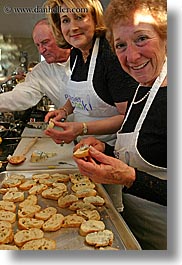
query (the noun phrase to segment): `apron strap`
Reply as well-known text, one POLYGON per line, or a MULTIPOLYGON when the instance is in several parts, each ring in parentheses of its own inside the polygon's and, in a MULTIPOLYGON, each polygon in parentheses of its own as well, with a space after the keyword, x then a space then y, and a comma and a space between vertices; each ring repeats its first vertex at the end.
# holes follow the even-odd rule
POLYGON ((164 64, 161 72, 157 79, 155 81, 150 91, 150 93, 144 108, 136 125, 135 130, 136 131, 140 131, 142 125, 145 119, 149 109, 159 89, 165 78, 167 74, 167 57, 166 60, 164 64))

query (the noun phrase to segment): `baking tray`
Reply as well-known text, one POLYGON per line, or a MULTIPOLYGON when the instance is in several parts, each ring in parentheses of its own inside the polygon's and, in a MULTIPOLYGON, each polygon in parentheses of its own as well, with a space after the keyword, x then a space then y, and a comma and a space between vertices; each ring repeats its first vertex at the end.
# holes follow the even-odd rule
MULTIPOLYGON (((104 198, 105 204, 101 207, 96 207, 101 216, 101 220, 105 223, 106 228, 112 231, 114 235, 114 240, 111 248, 105 248, 112 250, 142 250, 139 244, 130 230, 124 220, 114 207, 112 202, 110 198, 104 188, 101 184, 96 184, 97 194, 104 198)), ((61 228, 60 230, 53 232, 45 232, 43 237, 47 237, 56 240, 56 250, 97 250, 93 247, 87 245, 85 241, 85 237, 79 235, 79 228, 61 228)), ((53 169, 55 170, 51 170, 23 171, 5 171, 0 174, 0 188, 3 181, 13 174, 23 174, 27 178, 31 178, 33 174, 38 174, 47 173, 51 174, 55 173, 70 174, 77 173, 80 171, 71 169, 65 169, 59 170, 53 169)), ((38 204, 45 208, 51 206, 57 208, 58 212, 63 214, 64 216, 74 212, 68 209, 63 209, 58 206, 56 201, 48 199, 44 199, 41 195, 38 195, 38 204)), ((13 224, 14 231, 18 230, 17 229, 17 223, 13 224)), ((2 200, 2 194, 0 194, 0 200, 2 200)), ((24 196, 27 196, 26 191, 24 196)), ((68 191, 69 187, 70 182, 68 185, 68 191)))

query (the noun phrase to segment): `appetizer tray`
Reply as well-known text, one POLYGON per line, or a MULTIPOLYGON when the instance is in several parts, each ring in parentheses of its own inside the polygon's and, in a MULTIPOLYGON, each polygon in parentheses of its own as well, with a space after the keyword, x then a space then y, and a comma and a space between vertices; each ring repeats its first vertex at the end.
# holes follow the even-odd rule
MULTIPOLYGON (((121 216, 114 207, 110 198, 102 185, 98 184, 94 185, 98 195, 104 198, 105 202, 103 206, 96 207, 101 217, 101 219, 105 225, 105 229, 112 230, 114 237, 112 245, 108 247, 101 247, 100 249, 105 250, 141 250, 141 248, 137 241, 121 216)), ((65 228, 61 227, 60 229, 54 232, 44 232, 44 237, 52 239, 56 241, 56 250, 93 250, 98 251, 99 249, 93 246, 89 246, 85 241, 85 237, 79 234, 79 228, 65 228)), ((51 174, 58 173, 70 175, 71 174, 79 173, 79 171, 74 169, 61 169, 57 170, 56 169, 52 170, 48 170, 20 171, 5 171, 0 174, 0 188, 2 188, 2 182, 9 178, 13 174, 21 174, 25 176, 25 179, 32 179, 32 174, 42 174, 47 173, 51 174)), ((55 207, 57 209, 57 213, 61 213, 65 216, 75 212, 67 208, 59 208, 57 200, 47 199, 43 198, 40 193, 37 195, 38 203, 41 207, 43 209, 49 206, 55 207)), ((13 225, 14 233, 19 229, 16 221, 13 225)), ((66 184, 68 188, 68 194, 71 189, 71 180, 66 184)), ((28 191, 24 191, 25 199, 28 195, 28 191)), ((17 211, 19 202, 16 203, 16 213, 17 211)), ((0 194, 0 200, 2 200, 3 194, 0 194)))

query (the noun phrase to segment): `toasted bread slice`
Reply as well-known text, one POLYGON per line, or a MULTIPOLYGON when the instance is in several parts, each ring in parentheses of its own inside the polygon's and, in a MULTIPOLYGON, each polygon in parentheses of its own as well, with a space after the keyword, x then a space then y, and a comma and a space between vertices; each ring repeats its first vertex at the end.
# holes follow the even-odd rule
POLYGON ((66 216, 65 215, 64 220, 62 226, 63 227, 72 227, 72 228, 76 227, 80 227, 81 223, 82 223, 86 220, 81 216, 76 215, 78 214, 71 214, 66 216))
POLYGON ((48 129, 52 129, 54 127, 54 123, 52 118, 51 117, 48 123, 47 128, 48 129))
POLYGON ((55 250, 56 248, 56 241, 48 238, 42 238, 40 239, 35 239, 25 243, 22 247, 21 250, 55 250))
POLYGON ((63 195, 62 194, 65 192, 58 188, 49 188, 45 190, 41 193, 43 195, 41 196, 48 199, 57 200, 58 200, 59 197, 63 195))
POLYGON ((3 195, 3 200, 6 201, 16 202, 20 202, 24 200, 24 192, 17 191, 13 192, 9 191, 7 193, 3 195))
POLYGON ((49 173, 43 173, 41 174, 34 174, 32 175, 32 179, 39 181, 41 179, 46 179, 51 177, 49 173))
POLYGON ((14 223, 16 220, 16 214, 12 212, 3 210, 0 210, 0 221, 6 221, 12 223, 14 223))
POLYGON ((105 201, 101 196, 97 195, 98 196, 92 196, 86 197, 82 200, 85 202, 88 202, 96 206, 102 206, 105 202, 105 201))
POLYGON ((89 146, 85 145, 86 146, 82 146, 76 150, 73 154, 73 156, 75 156, 77 158, 84 158, 89 156, 89 146))
POLYGON ((77 215, 84 217, 86 220, 100 220, 100 215, 98 211, 96 210, 90 210, 80 209, 76 211, 77 215))
POLYGON ((44 221, 42 220, 38 220, 34 218, 24 217, 26 218, 19 218, 18 223, 19 230, 20 229, 24 229, 37 228, 41 228, 44 223, 44 221))
POLYGON ((58 202, 58 206, 61 208, 66 208, 68 207, 73 203, 77 201, 78 201, 78 197, 77 197, 73 194, 66 194, 68 195, 64 195, 60 197, 59 196, 58 202))
POLYGON ((79 190, 75 192, 75 194, 78 198, 82 198, 92 196, 96 196, 97 192, 95 189, 90 188, 86 188, 86 189, 79 190))
POLYGON ((75 192, 87 189, 93 189, 95 188, 95 184, 93 182, 89 181, 84 181, 82 182, 76 183, 72 185, 71 189, 75 192))
POLYGON ((31 228, 28 230, 23 230, 16 232, 16 234, 14 236, 14 241, 16 245, 20 247, 25 243, 31 240, 43 238, 44 234, 44 233, 41 229, 35 228, 31 228))
POLYGON ((58 173, 53 173, 55 174, 51 174, 51 176, 54 180, 56 182, 68 182, 70 180, 70 176, 66 174, 58 173))
POLYGON ((40 211, 35 213, 35 217, 36 219, 45 220, 43 221, 47 220, 53 215, 57 213, 57 209, 54 207, 48 207, 40 211))
POLYGON ((5 188, 17 187, 21 184, 21 180, 20 179, 12 178, 7 178, 9 179, 5 179, 2 183, 2 187, 5 188))
POLYGON ((1 227, 0 230, 0 244, 11 243, 13 240, 14 234, 12 228, 5 227, 1 227))
POLYGON ((25 191, 30 189, 32 187, 36 185, 36 181, 32 180, 33 179, 29 179, 27 180, 19 186, 20 189, 25 191))
POLYGON ((38 199, 36 195, 32 194, 31 195, 27 195, 29 196, 23 201, 19 203, 19 208, 22 208, 27 207, 32 205, 36 205, 38 201, 38 199))
POLYGON ((0 250, 20 250, 16 245, 2 244, 0 244, 0 250))
POLYGON ((0 210, 2 210, 14 212, 16 211, 16 204, 14 202, 6 201, 0 201, 0 210))
POLYGON ((69 209, 75 211, 79 209, 81 209, 92 210, 96 208, 93 204, 83 202, 82 200, 77 200, 79 201, 74 202, 70 205, 69 209))
POLYGON ((30 195, 32 194, 36 195, 34 194, 41 194, 43 190, 47 189, 48 188, 47 185, 43 184, 38 184, 30 188, 28 192, 30 195))
POLYGON ((58 213, 53 215, 43 224, 43 227, 42 227, 44 231, 55 231, 59 230, 62 226, 62 224, 64 220, 64 216, 61 214, 58 213))
POLYGON ((98 247, 111 246, 112 245, 114 236, 113 235, 112 231, 108 230, 105 230, 101 231, 90 233, 86 235, 86 240, 87 244, 92 245, 96 246, 94 247, 98 247))
POLYGON ((95 232, 102 231, 105 229, 105 225, 103 221, 92 220, 88 220, 88 221, 83 222, 80 227, 80 230, 79 231, 81 236, 85 236, 89 233, 95 232))
POLYGON ((30 218, 34 217, 35 213, 40 211, 41 210, 41 206, 39 205, 30 205, 25 207, 24 207, 18 210, 18 217, 21 218, 30 217, 30 218))
POLYGON ((5 228, 12 229, 12 223, 8 222, 10 221, 4 221, 6 220, 2 221, 1 219, 0 224, 0 229, 5 228))
POLYGON ((76 173, 74 174, 70 174, 70 181, 75 184, 76 183, 80 182, 81 180, 81 182, 90 180, 89 177, 86 176, 81 174, 82 173, 76 173))

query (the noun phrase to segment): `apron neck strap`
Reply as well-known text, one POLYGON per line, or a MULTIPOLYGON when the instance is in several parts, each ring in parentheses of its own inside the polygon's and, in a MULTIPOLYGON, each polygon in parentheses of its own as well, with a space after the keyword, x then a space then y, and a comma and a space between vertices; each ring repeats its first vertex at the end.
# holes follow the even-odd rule
MULTIPOLYGON (((139 131, 140 130, 144 120, 145 120, 147 113, 158 91, 165 78, 167 74, 167 57, 166 59, 163 66, 160 74, 156 79, 151 89, 147 100, 143 110, 137 123, 135 129, 135 131, 139 131)), ((123 126, 126 121, 128 117, 135 100, 136 96, 138 92, 138 90, 141 85, 139 84, 137 88, 132 101, 129 108, 124 120, 121 127, 120 131, 122 130, 123 126)))

